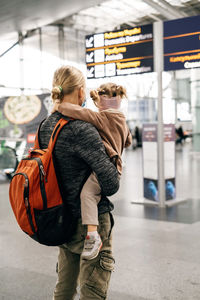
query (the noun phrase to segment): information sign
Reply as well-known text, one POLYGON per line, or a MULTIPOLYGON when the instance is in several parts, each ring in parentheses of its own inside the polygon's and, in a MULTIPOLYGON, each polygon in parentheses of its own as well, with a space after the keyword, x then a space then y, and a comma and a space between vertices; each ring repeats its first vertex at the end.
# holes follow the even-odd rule
POLYGON ((87 78, 95 78, 142 73, 153 71, 153 27, 152 24, 146 25, 118 31, 108 32, 86 36, 86 54, 87 74, 87 78))
POLYGON ((200 67, 200 15, 197 16, 168 21, 164 22, 164 71, 183 69, 195 68, 200 67))

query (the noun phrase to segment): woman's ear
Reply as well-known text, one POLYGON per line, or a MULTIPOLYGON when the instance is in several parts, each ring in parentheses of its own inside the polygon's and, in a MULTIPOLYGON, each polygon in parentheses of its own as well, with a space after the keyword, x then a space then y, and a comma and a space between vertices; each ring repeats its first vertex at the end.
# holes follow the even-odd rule
POLYGON ((83 97, 83 87, 80 87, 78 93, 79 100, 80 99, 84 98, 83 97))
POLYGON ((84 101, 85 99, 85 92, 83 87, 80 87, 78 93, 79 106, 80 104, 81 106, 84 101))

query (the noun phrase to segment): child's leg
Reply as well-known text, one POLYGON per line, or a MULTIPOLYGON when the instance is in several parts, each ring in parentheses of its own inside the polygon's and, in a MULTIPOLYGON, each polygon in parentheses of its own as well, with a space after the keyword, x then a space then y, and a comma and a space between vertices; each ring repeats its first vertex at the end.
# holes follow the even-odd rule
POLYGON ((97 231, 98 219, 98 211, 97 206, 100 200, 101 196, 101 189, 95 174, 93 173, 92 173, 86 182, 82 189, 81 196, 80 194, 81 202, 81 206, 82 224, 87 225, 88 229, 87 235, 85 240, 84 247, 82 254, 82 258, 85 259, 90 260, 95 258, 98 254, 100 249, 101 249, 102 243, 101 239, 97 231))
POLYGON ((98 220, 98 211, 97 206, 100 200, 101 196, 101 189, 95 174, 93 173, 92 173, 86 182, 83 187, 80 195, 81 203, 81 208, 82 224, 84 225, 88 225, 89 229, 88 231, 92 231, 97 230, 98 220))

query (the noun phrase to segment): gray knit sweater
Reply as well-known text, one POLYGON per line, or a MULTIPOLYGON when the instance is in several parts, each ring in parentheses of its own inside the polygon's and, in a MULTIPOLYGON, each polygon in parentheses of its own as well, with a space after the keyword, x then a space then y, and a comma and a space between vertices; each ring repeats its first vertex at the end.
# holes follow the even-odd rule
MULTIPOLYGON (((96 173, 100 185, 102 190, 102 198, 98 205, 98 212, 100 214, 113 210, 113 204, 108 200, 106 196, 110 196, 118 191, 119 185, 118 173, 117 170, 107 155, 99 133, 94 126, 86 122, 78 120, 70 120, 68 124, 66 124, 59 134, 55 146, 53 155, 54 159, 54 164, 56 168, 56 173, 58 177, 63 200, 67 203, 74 217, 81 217, 80 208, 80 193, 83 186, 92 171, 96 173)), ((62 117, 68 119, 56 111, 48 117, 44 122, 41 127, 39 135, 40 147, 46 148, 53 130, 58 120, 62 117)))

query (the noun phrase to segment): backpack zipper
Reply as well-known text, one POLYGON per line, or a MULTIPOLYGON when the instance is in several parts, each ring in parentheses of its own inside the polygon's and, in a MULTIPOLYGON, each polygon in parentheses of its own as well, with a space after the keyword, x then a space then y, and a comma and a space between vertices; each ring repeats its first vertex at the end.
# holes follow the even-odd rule
POLYGON ((14 176, 12 177, 12 181, 14 177, 18 175, 21 175, 25 177, 24 190, 24 203, 25 205, 28 218, 31 228, 34 234, 36 233, 35 230, 33 223, 30 207, 29 198, 29 180, 27 174, 21 172, 14 174, 14 176))
POLYGON ((25 157, 27 158, 23 158, 23 160, 36 160, 39 166, 41 178, 41 180, 45 180, 45 182, 47 182, 46 173, 43 166, 41 159, 36 157, 30 157, 32 158, 28 157, 29 158, 25 157))
POLYGON ((44 179, 46 183, 47 182, 46 173, 43 166, 41 159, 38 157, 34 157, 32 158, 26 158, 23 160, 33 160, 37 161, 39 167, 40 175, 40 187, 43 203, 43 209, 47 209, 47 199, 44 183, 44 179))
POLYGON ((46 173, 42 164, 39 165, 42 175, 43 175, 43 181, 44 179, 46 183, 47 182, 46 173))
POLYGON ((37 161, 39 168, 41 177, 40 175, 40 188, 43 201, 43 209, 47 209, 47 198, 45 188, 44 181, 44 179, 46 183, 47 182, 46 173, 43 166, 42 162, 40 158, 32 158, 32 159, 37 161))

